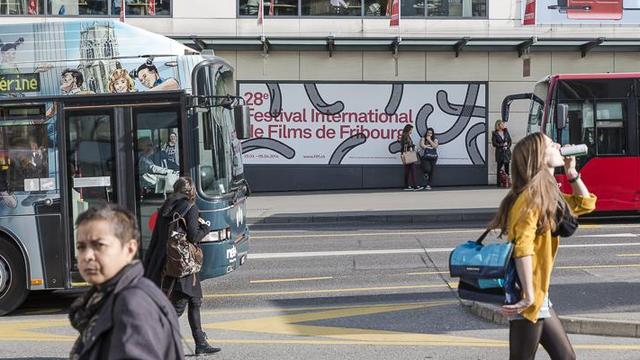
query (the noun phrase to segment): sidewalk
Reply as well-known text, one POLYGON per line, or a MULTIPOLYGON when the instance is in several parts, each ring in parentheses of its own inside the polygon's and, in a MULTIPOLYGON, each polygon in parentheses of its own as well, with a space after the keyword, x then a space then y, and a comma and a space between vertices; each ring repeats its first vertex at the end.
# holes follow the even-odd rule
POLYGON ((488 187, 462 187, 438 188, 428 191, 403 191, 399 189, 387 190, 365 190, 283 193, 259 193, 251 196, 247 202, 248 224, 266 223, 351 222, 423 223, 428 222, 486 222, 492 217, 507 189, 488 187))
MULTIPOLYGON (((249 224, 316 223, 346 222, 407 224, 436 222, 445 223, 486 223, 494 214, 507 190, 488 187, 461 187, 437 188, 429 191, 375 190, 356 190, 288 193, 260 193, 252 195, 247 201, 247 215, 249 224)), ((640 338, 640 304, 633 295, 640 294, 640 283, 620 282, 611 283, 606 281, 589 289, 594 296, 584 298, 570 311, 560 311, 560 318, 567 332, 577 334, 634 337, 640 338), (603 310, 602 302, 610 298, 612 292, 618 295, 606 309, 614 307, 625 310, 618 312, 598 312, 603 310)), ((476 315, 499 324, 507 324, 507 320, 497 311, 498 307, 482 303, 467 302, 469 310, 476 315)), ((573 298, 582 290, 567 286, 559 285, 554 288, 554 297, 563 305, 562 298, 573 298)))

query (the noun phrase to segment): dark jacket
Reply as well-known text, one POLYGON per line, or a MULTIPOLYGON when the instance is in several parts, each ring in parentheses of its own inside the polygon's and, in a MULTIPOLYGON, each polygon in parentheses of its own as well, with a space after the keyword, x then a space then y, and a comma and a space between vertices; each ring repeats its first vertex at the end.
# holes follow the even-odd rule
POLYGON ((92 336, 88 339, 79 355, 79 359, 184 359, 179 330, 180 326, 174 309, 165 296, 152 282, 142 276, 144 271, 142 263, 138 262, 123 269, 126 273, 122 274, 113 291, 105 301, 98 312, 97 320, 91 332, 92 336))
POLYGON ((175 212, 183 214, 187 211, 184 217, 187 224, 187 240, 195 244, 199 242, 210 231, 209 227, 198 222, 199 214, 199 210, 195 204, 188 210, 190 203, 185 195, 179 193, 175 193, 170 195, 158 211, 158 216, 155 227, 153 231, 149 246, 144 259, 145 275, 157 285, 167 289, 173 284, 172 291, 179 291, 191 297, 202 297, 202 291, 198 274, 192 275, 177 279, 170 277, 161 278, 166 260, 166 251, 168 236, 168 228, 175 212))
POLYGON ((492 132, 492 144, 495 148, 495 158, 497 162, 510 162, 511 154, 510 148, 512 144, 512 141, 509 133, 507 129, 503 129, 503 137, 501 136, 495 131, 492 132))

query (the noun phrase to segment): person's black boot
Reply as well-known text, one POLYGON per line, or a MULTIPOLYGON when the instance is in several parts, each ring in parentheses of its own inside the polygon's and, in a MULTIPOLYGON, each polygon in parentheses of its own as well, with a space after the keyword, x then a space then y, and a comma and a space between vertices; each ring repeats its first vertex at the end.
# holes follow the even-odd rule
POLYGON ((198 355, 209 354, 213 354, 221 351, 221 348, 211 346, 207 341, 206 333, 202 331, 198 331, 194 336, 195 342, 196 343, 195 348, 195 354, 198 355))

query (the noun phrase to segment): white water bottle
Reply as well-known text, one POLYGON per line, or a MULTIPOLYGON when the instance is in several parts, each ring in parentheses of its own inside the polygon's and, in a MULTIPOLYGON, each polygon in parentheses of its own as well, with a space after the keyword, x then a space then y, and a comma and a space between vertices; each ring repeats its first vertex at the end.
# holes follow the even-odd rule
POLYGON ((565 157, 574 156, 583 156, 587 154, 588 152, 588 148, 586 144, 578 144, 576 145, 566 146, 560 148, 560 154, 565 157))

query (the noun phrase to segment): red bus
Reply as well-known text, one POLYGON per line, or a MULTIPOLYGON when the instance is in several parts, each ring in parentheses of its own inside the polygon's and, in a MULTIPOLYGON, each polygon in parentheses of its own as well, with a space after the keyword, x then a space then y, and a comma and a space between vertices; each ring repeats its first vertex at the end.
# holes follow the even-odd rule
MULTIPOLYGON (((542 131, 560 144, 586 144, 589 149, 588 155, 577 158, 578 170, 591 191, 598 196, 597 212, 640 211, 640 144, 639 131, 640 109, 640 73, 607 73, 605 74, 571 74, 551 75, 536 84, 533 93, 509 95, 505 98, 502 105, 502 117, 508 121, 510 103, 517 99, 530 99, 527 133, 542 131)), ((556 176, 563 191, 570 192, 570 187, 563 174, 559 172, 556 176)))

